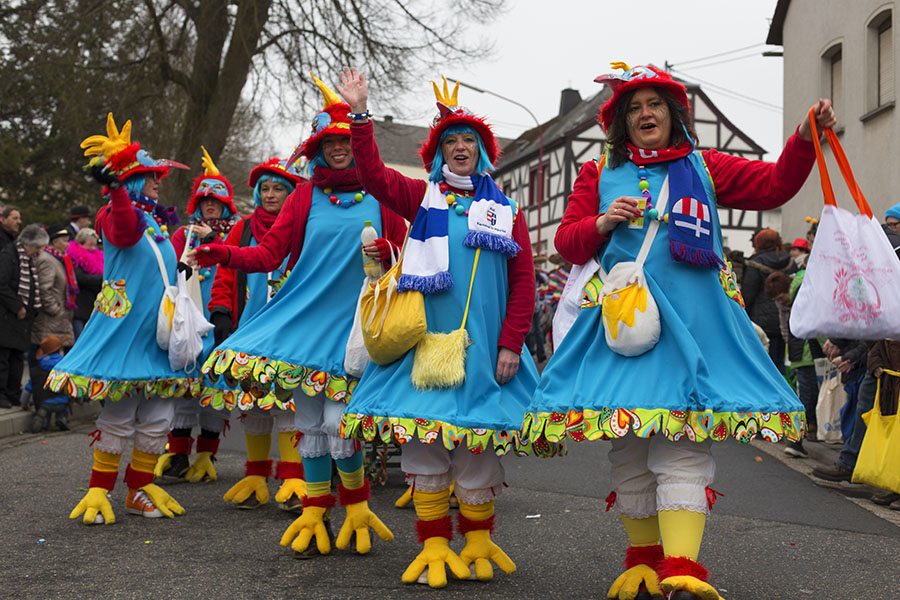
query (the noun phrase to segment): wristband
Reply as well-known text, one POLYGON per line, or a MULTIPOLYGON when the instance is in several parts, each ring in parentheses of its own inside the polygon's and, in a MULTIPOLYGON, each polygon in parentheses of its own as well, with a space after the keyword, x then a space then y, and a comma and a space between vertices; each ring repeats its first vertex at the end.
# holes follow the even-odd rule
POLYGON ((353 121, 357 121, 372 117, 372 116, 368 109, 362 113, 358 113, 348 112, 347 117, 353 121))

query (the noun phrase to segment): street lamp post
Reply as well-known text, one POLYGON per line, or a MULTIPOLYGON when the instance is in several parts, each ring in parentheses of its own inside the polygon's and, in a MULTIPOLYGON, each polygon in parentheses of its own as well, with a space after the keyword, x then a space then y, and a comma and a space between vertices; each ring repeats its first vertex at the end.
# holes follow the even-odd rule
POLYGON ((531 110, 523 104, 519 102, 491 91, 451 78, 447 78, 447 80, 477 92, 491 95, 511 103, 521 108, 527 112, 535 122, 539 133, 539 156, 538 175, 539 183, 537 212, 538 216, 537 243, 538 252, 541 248, 542 228, 542 204, 544 192, 543 163, 543 152, 544 148, 542 127, 540 122, 531 110))

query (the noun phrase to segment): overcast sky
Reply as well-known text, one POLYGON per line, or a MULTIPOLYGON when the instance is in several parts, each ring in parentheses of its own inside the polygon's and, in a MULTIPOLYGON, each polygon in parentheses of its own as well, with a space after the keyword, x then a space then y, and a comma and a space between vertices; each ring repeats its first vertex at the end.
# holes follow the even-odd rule
MULTIPOLYGON (((601 89, 592 78, 609 70, 609 61, 623 61, 631 65, 652 63, 662 67, 667 61, 680 71, 672 74, 700 83, 715 104, 735 124, 770 153, 767 158, 774 161, 782 145, 782 58, 761 56, 764 51, 781 49, 764 45, 777 0, 634 0, 630 2, 599 0, 509 0, 509 10, 489 27, 475 29, 496 39, 495 54, 479 63, 465 66, 447 64, 443 69, 444 74, 526 104, 542 123, 557 115, 561 90, 570 86, 587 98, 601 89)), ((524 110, 491 96, 461 88, 459 102, 489 119, 501 136, 516 137, 535 123, 524 110)), ((389 110, 378 96, 377 82, 371 82, 370 109, 378 120, 391 111, 398 121, 427 126, 435 111, 431 84, 426 79, 410 93, 402 111, 389 110)), ((281 145, 290 146, 309 129, 308 122, 290 129, 281 145)), ((802 115, 788 115, 799 123, 802 115)), ((333 85, 334 77, 321 77, 333 85)), ((279 152, 289 152, 291 148, 278 148, 279 152)))

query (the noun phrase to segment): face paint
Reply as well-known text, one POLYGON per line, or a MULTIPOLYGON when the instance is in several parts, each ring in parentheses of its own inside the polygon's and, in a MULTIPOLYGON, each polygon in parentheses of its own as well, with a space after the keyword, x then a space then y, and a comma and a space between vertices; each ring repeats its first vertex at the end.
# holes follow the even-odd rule
POLYGON ((225 199, 229 198, 227 186, 220 180, 210 178, 202 180, 196 192, 200 195, 207 195, 214 196, 225 199))

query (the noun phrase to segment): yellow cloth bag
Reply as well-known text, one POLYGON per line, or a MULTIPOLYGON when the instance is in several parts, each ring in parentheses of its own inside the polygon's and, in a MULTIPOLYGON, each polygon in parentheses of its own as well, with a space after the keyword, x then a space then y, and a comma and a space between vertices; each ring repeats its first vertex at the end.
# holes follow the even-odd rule
POLYGON ((409 236, 408 232, 398 261, 376 283, 370 283, 360 302, 360 313, 363 340, 371 361, 381 365, 387 365, 402 357, 407 351, 414 347, 425 334, 427 327, 423 293, 416 291, 406 291, 401 293, 397 291, 397 281, 401 274, 402 264, 409 236))
MULTIPOLYGON (((880 377, 873 409, 862 416, 867 426, 866 432, 852 476, 853 483, 864 483, 900 494, 900 409, 896 415, 882 415, 880 405, 881 385, 880 377)), ((900 377, 900 372, 885 369, 883 373, 895 377, 900 377)))

